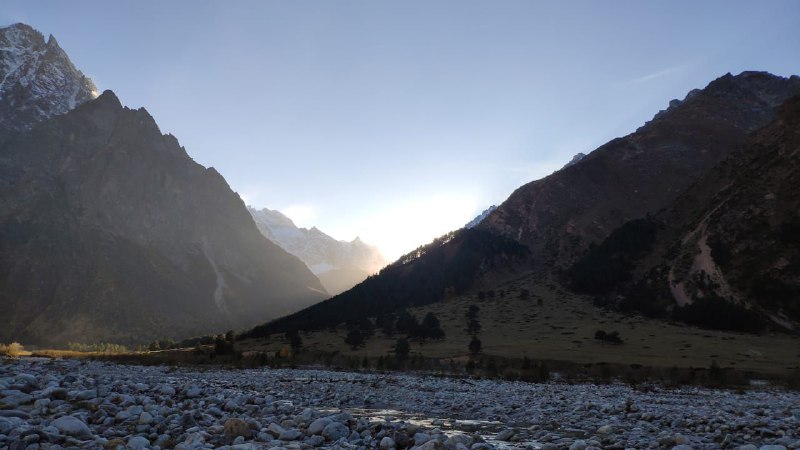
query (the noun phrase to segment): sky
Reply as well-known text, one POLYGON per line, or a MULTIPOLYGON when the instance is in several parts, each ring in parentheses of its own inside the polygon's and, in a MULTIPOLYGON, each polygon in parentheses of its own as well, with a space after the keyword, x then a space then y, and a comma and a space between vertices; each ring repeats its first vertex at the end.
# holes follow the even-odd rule
POLYGON ((609 140, 634 131, 670 102, 730 71, 763 70, 785 76, 800 73, 800 2, 796 1, 500 1, 348 1, 74 1, 4 0, 0 5, 0 27, 21 21, 55 37, 77 66, 103 90, 112 89, 127 107, 148 109, 164 133, 173 133, 198 163, 216 168, 247 204, 281 210, 302 227, 315 226, 338 239, 360 238, 381 248, 390 261, 448 231, 459 228, 490 205, 502 203, 517 187, 554 172, 579 152, 587 153, 609 140))

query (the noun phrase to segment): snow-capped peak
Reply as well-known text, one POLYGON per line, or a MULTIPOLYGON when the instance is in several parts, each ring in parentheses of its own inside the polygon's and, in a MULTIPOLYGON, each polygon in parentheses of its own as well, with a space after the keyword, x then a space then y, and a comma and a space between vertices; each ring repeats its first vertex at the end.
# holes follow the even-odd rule
POLYGON ((249 206, 248 208, 258 228, 265 237, 300 259, 318 276, 330 294, 341 292, 361 281, 369 275, 375 273, 388 263, 378 249, 363 242, 359 237, 349 242, 337 240, 315 227, 309 229, 297 227, 288 217, 278 211, 265 208, 258 210, 249 206))
POLYGON ((0 29, 0 130, 11 130, 16 131, 30 129, 39 122, 52 116, 65 113, 84 102, 97 97, 97 89, 93 82, 76 69, 53 35, 50 35, 46 42, 42 33, 25 24, 19 23, 0 29))

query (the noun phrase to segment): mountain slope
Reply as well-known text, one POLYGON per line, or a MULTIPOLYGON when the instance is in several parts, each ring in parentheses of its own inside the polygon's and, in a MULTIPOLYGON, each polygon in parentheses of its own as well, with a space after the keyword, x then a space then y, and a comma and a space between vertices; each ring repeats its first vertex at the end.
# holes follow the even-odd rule
POLYGON ((62 114, 91 99, 97 97, 97 90, 92 81, 78 71, 52 35, 46 42, 41 33, 26 24, 15 24, 0 30, 0 136, 5 132, 29 129, 37 123, 54 115, 62 114))
POLYGON ((291 315, 257 327, 244 335, 247 337, 261 337, 290 330, 318 330, 338 325, 342 322, 391 313, 404 308, 429 304, 466 292, 482 281, 495 282, 516 276, 518 267, 525 267, 528 254, 527 249, 512 240, 473 229, 462 228, 437 239, 404 256, 348 291, 291 315))
MULTIPOLYGON (((650 220, 659 227, 640 254, 629 265, 630 276, 597 292, 596 285, 585 291, 596 294, 613 292, 615 306, 659 313, 670 313, 678 319, 707 327, 755 331, 766 325, 791 330, 797 329, 800 322, 800 241, 796 238, 800 229, 800 97, 795 97, 784 104, 777 119, 753 135, 742 150, 735 153, 696 182, 669 207, 650 220)), ((585 279, 587 271, 572 274, 573 282, 585 279)), ((597 260, 595 265, 608 265, 608 261, 597 260)))
POLYGON ((193 161, 172 135, 162 135, 147 111, 123 108, 114 94, 108 91, 66 114, 49 119, 30 130, 11 135, 0 147, 0 307, 4 311, 0 340, 20 339, 32 343, 62 343, 70 341, 142 342, 161 336, 181 337, 246 326, 287 314, 325 298, 324 288, 303 263, 262 237, 242 202, 213 168, 206 169, 193 161))
POLYGON ((745 72, 736 76, 728 74, 713 81, 705 89, 692 91, 683 101, 673 101, 670 108, 628 136, 612 140, 581 159, 579 164, 572 164, 549 176, 520 187, 494 212, 481 223, 478 228, 515 239, 530 248, 539 267, 566 267, 586 250, 590 243, 601 241, 612 231, 626 222, 656 212, 670 204, 692 183, 744 144, 749 134, 774 118, 776 110, 787 98, 800 93, 800 78, 794 77, 788 79, 761 72, 745 72))
POLYGON ((328 292, 334 295, 345 291, 378 271, 387 264, 378 248, 366 244, 358 238, 350 242, 336 240, 315 227, 309 229, 297 227, 290 219, 278 211, 266 209, 257 210, 249 206, 249 210, 262 234, 270 240, 303 261, 320 280, 328 292))

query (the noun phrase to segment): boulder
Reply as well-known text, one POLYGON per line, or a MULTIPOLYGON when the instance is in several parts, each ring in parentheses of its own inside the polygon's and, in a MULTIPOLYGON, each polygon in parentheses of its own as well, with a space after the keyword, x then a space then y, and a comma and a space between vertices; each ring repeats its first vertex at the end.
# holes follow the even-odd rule
POLYGON ((84 422, 77 418, 72 416, 62 416, 52 422, 52 426, 58 429, 61 433, 81 439, 89 439, 92 437, 92 433, 88 426, 84 422))
POLYGON ((252 434, 250 429, 245 421, 241 419, 237 418, 230 418, 225 422, 223 431, 224 435, 229 437, 234 438, 241 436, 245 438, 250 438, 252 434))

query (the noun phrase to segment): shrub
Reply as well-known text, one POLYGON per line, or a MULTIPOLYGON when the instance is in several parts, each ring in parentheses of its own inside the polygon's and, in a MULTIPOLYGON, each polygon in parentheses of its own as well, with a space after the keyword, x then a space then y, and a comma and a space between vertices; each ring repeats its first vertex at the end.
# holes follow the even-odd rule
POLYGON ((421 324, 409 333, 409 337, 413 338, 428 339, 436 340, 445 338, 445 333, 441 328, 439 319, 432 313, 427 313, 421 324))
POLYGON ((24 347, 20 343, 16 342, 11 342, 13 343, 7 345, 3 344, 0 344, 0 354, 16 358, 20 356, 24 351, 24 347))
POLYGON ((405 338, 401 338, 396 341, 394 346, 394 350, 395 356, 398 361, 403 361, 407 359, 409 355, 410 351, 410 346, 408 340, 405 338))
POLYGON ((362 333, 358 328, 350 330, 345 338, 345 343, 349 345, 354 350, 364 345, 365 341, 364 335, 362 333))
POLYGON ((608 333, 603 330, 597 330, 594 337, 597 340, 614 344, 622 344, 623 340, 620 338, 619 333, 615 331, 608 333))
POLYGON ((469 343, 468 347, 471 354, 476 355, 480 353, 482 349, 482 341, 475 336, 472 336, 472 337, 469 343))
POLYGON ((303 343, 302 345, 302 340, 297 329, 296 329, 285 332, 285 336, 288 341, 291 348, 294 353, 298 353, 302 349, 303 343))

